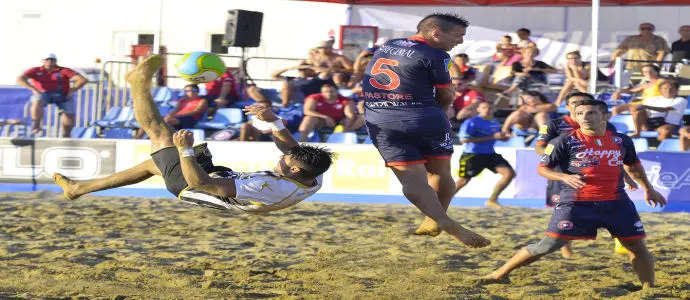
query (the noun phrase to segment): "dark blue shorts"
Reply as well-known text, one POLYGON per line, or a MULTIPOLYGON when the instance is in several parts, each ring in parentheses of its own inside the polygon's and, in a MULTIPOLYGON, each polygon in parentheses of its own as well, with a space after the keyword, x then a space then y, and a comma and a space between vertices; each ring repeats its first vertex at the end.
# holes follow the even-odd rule
POLYGON ((175 129, 179 130, 180 129, 185 129, 194 128, 194 126, 200 121, 193 118, 195 117, 189 116, 183 116, 181 117, 177 117, 180 123, 176 126, 175 125, 175 129))
POLYGON ((450 159, 453 153, 453 147, 450 123, 446 120, 421 120, 414 120, 396 121, 377 124, 366 122, 369 135, 374 145, 380 153, 387 166, 422 164, 427 162, 426 157, 432 157, 446 159, 450 159))
POLYGON ((558 203, 554 210, 552 217, 547 230, 546 235, 556 238, 569 240, 582 239, 596 239, 597 231, 598 228, 606 228, 610 233, 614 237, 624 240, 640 239, 646 236, 642 223, 634 205, 630 199, 622 199, 611 201, 589 201, 558 203))

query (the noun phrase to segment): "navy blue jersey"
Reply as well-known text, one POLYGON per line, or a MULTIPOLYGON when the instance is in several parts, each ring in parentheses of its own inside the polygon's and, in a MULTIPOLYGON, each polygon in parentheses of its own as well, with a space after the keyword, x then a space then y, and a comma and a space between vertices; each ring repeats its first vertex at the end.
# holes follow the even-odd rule
POLYGON ((449 86, 451 82, 449 68, 452 63, 448 54, 443 50, 431 47, 424 39, 418 36, 405 39, 397 39, 389 41, 376 50, 371 61, 367 65, 362 83, 365 106, 365 115, 367 122, 375 124, 379 123, 404 120, 435 118, 441 117, 443 112, 435 97, 435 89, 449 86))
MULTIPOLYGON (((461 127, 459 136, 460 140, 470 138, 485 137, 492 136, 501 130, 501 126, 497 120, 487 120, 479 116, 477 116, 464 121, 461 127)), ((494 147, 496 140, 487 140, 489 141, 470 143, 464 143, 463 153, 484 154, 495 154, 494 147)))

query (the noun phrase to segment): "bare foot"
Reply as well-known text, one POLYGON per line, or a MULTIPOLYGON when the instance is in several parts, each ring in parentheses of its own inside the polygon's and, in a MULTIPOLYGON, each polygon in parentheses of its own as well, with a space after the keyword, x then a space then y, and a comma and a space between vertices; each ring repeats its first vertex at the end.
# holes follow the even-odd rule
POLYGON ((480 248, 488 246, 491 244, 491 241, 476 233, 465 228, 456 222, 449 219, 449 220, 440 222, 439 225, 441 228, 459 242, 469 247, 474 248, 480 248))
POLYGON ((569 243, 562 247, 561 248, 562 257, 567 259, 571 258, 573 253, 572 251, 571 244, 569 243))
POLYGON ((63 175, 58 173, 53 173, 53 181, 63 189, 63 195, 69 200, 74 200, 82 195, 75 190, 77 190, 76 183, 69 178, 63 175))
POLYGON ((434 237, 439 235, 442 231, 442 230, 436 222, 432 219, 428 217, 426 217, 423 223, 415 230, 413 234, 418 235, 426 235, 434 237))
POLYGON ((489 200, 485 202, 485 206, 489 208, 498 209, 502 209, 502 206, 496 201, 489 200))
POLYGON ((159 55, 154 55, 147 58, 126 75, 126 81, 131 85, 151 84, 151 80, 156 71, 161 67, 162 63, 162 57, 159 55))

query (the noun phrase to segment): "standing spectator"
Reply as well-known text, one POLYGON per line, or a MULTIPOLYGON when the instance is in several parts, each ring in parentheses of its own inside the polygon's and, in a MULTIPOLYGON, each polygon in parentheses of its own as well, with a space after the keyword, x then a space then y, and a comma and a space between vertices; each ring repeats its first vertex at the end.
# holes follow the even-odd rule
POLYGON ((549 102, 545 95, 534 91, 529 91, 520 96, 519 107, 507 117, 503 125, 502 132, 511 133, 511 128, 514 124, 519 130, 527 130, 531 128, 540 128, 545 125, 551 118, 551 113, 557 112, 557 107, 552 103, 549 102))
POLYGON ((42 131, 41 124, 44 113, 44 109, 47 104, 55 104, 61 112, 62 137, 71 137, 71 130, 74 125, 74 106, 73 93, 83 87, 88 81, 72 69, 63 67, 57 65, 57 57, 53 54, 49 54, 44 57, 41 67, 34 67, 26 71, 18 77, 17 83, 32 91, 33 95, 31 101, 32 135, 38 134, 42 131), (70 80, 75 79, 74 86, 70 87, 70 80))
MULTIPOLYGON (((185 95, 179 99, 175 108, 163 118, 164 122, 176 130, 194 127, 208 111, 208 100, 199 96, 199 88, 197 84, 189 84, 184 87, 185 95)), ((142 139, 146 131, 139 129, 135 137, 137 139, 142 139)))
POLYGON ((205 83, 205 86, 207 90, 207 94, 203 97, 208 101, 208 107, 214 111, 219 108, 224 108, 228 107, 233 103, 239 100, 239 94, 236 87, 237 83, 231 68, 228 68, 222 76, 213 81, 205 83))
POLYGON ((522 59, 519 61, 512 64, 512 73, 514 77, 512 84, 509 88, 503 91, 504 96, 507 96, 514 91, 518 89, 524 91, 528 91, 534 85, 540 83, 546 84, 547 80, 546 73, 556 73, 556 70, 551 66, 541 61, 533 59, 539 54, 538 48, 526 48, 522 50, 522 59))
POLYGON ((672 43, 671 50, 673 64, 672 65, 672 70, 675 70, 675 63, 681 62, 682 59, 690 59, 690 25, 684 25, 679 28, 680 39, 672 43))
MULTIPOLYGON (((283 82, 281 93, 282 106, 286 107, 291 103, 303 103, 306 97, 320 92, 321 88, 324 84, 333 84, 332 80, 318 77, 312 66, 307 64, 300 64, 295 66, 277 70, 271 74, 273 79, 282 80, 283 82), (298 77, 283 76, 284 73, 291 70, 298 70, 298 77)), ((259 102, 264 102, 269 100, 267 99, 263 100, 254 98, 259 102)))
POLYGON ((335 86, 327 84, 321 87, 321 93, 310 95, 305 99, 304 110, 304 117, 299 127, 300 137, 300 142, 306 141, 310 132, 317 128, 334 128, 338 123, 342 123, 345 131, 353 131, 361 128, 364 124, 362 121, 363 116, 356 113, 354 100, 343 96, 339 95, 335 86))
POLYGON ((349 76, 353 73, 353 63, 348 58, 333 51, 332 44, 327 41, 323 41, 318 45, 307 60, 307 63, 311 65, 315 71, 319 72, 322 78, 332 78, 335 84, 339 87, 345 87, 349 80, 349 76))
POLYGON ((455 87, 455 98, 453 103, 449 109, 447 114, 450 119, 455 119, 461 121, 477 116, 478 113, 477 108, 480 103, 485 102, 485 95, 472 86, 469 80, 453 79, 453 83, 455 87))
MULTIPOLYGON (((642 73, 644 77, 644 82, 633 88, 627 89, 622 89, 617 91, 612 94, 611 99, 616 100, 620 98, 622 93, 633 93, 642 92, 640 97, 642 101, 661 95, 659 87, 664 80, 659 75, 660 69, 657 65, 647 64, 642 69, 642 73)), ((632 105, 640 104, 636 102, 627 103, 619 105, 612 108, 612 115, 616 115, 629 110, 632 105)))
MULTIPOLYGON (((656 61, 662 61, 665 56, 670 50, 667 41, 662 37, 653 34, 655 27, 652 23, 642 23, 639 27, 640 35, 630 36, 623 40, 623 41, 613 53, 611 57, 611 62, 609 66, 613 66, 616 58, 627 53, 627 58, 631 60, 656 61)), ((636 71, 640 71, 642 67, 650 63, 651 62, 628 62, 626 65, 626 69, 636 71)))
POLYGON ((529 29, 525 28, 521 28, 516 31, 517 37, 518 35, 519 40, 517 43, 517 48, 519 49, 532 48, 536 48, 537 44, 530 40, 531 31, 529 29))
POLYGON ((679 83, 672 81, 664 81, 659 86, 662 95, 644 100, 642 104, 631 106, 631 112, 635 125, 635 129, 631 136, 636 137, 640 137, 640 131, 655 130, 659 133, 658 140, 663 140, 671 137, 677 131, 681 124, 684 112, 687 106, 687 99, 678 96, 679 83))
MULTIPOLYGON (((581 55, 579 51, 572 51, 566 55, 567 60, 567 64, 565 68, 566 81, 559 94, 555 102, 555 106, 561 106, 563 99, 574 89, 579 92, 586 93, 589 85, 590 67, 590 63, 581 61, 581 55)), ((599 71, 597 73, 597 81, 607 81, 608 79, 604 74, 599 71)))

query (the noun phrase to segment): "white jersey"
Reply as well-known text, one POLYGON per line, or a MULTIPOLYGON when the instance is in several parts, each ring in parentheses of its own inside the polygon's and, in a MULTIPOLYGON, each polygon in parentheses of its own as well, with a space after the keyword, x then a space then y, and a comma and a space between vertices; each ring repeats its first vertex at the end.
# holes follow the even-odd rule
POLYGON ((283 177, 272 171, 248 172, 240 172, 220 171, 208 175, 215 178, 231 178, 235 180, 236 198, 223 197, 188 188, 178 195, 181 200, 198 205, 240 213, 257 213, 278 210, 292 206, 302 201, 317 192, 322 186, 322 175, 316 178, 316 184, 312 186, 306 186, 289 178, 283 177))

